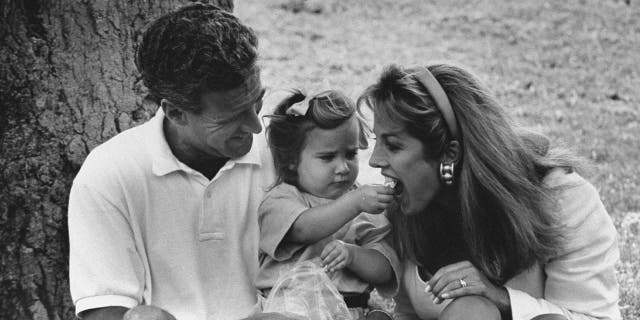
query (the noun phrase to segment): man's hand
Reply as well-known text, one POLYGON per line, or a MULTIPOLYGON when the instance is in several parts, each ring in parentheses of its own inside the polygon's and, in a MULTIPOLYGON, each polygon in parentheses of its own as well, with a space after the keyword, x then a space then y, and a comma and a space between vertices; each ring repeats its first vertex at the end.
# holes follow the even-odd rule
POLYGON ((160 308, 153 306, 145 305, 137 306, 131 309, 125 313, 122 319, 125 320, 176 320, 176 318, 172 315, 166 311, 160 308))

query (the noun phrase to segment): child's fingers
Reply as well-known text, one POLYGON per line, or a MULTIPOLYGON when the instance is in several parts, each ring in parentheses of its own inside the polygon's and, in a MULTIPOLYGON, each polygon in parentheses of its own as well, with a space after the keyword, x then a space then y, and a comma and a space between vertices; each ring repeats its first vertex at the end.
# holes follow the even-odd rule
POLYGON ((375 191, 379 194, 393 195, 394 193, 394 189, 390 187, 383 185, 375 185, 374 188, 375 191))
POLYGON ((344 259, 339 259, 334 261, 336 262, 329 268, 330 272, 334 272, 341 269, 345 268, 346 264, 346 260, 344 259))
POLYGON ((321 251, 321 253, 320 258, 324 261, 327 255, 335 249, 337 245, 335 242, 331 242, 324 246, 322 253, 321 251))
POLYGON ((334 260, 338 258, 340 254, 340 251, 338 250, 331 250, 322 260, 324 266, 328 266, 332 264, 334 260))
POLYGON ((329 272, 332 272, 342 268, 344 266, 346 258, 343 254, 339 254, 327 264, 326 267, 329 272))
POLYGON ((384 203, 390 203, 394 200, 394 196, 393 195, 379 194, 377 198, 378 201, 384 203))

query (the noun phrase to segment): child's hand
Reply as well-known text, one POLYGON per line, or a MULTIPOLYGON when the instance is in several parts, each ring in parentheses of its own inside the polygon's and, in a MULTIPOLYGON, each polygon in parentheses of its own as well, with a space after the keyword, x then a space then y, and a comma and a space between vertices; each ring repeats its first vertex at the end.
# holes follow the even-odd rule
POLYGON ((355 201, 360 212, 366 212, 372 214, 378 214, 383 212, 393 200, 394 189, 387 186, 381 185, 364 185, 350 192, 350 196, 352 196, 353 201, 355 201))
POLYGON ((320 256, 322 260, 322 265, 327 272, 333 272, 344 268, 352 262, 353 258, 351 251, 349 249, 349 245, 340 240, 334 240, 325 246, 320 256))

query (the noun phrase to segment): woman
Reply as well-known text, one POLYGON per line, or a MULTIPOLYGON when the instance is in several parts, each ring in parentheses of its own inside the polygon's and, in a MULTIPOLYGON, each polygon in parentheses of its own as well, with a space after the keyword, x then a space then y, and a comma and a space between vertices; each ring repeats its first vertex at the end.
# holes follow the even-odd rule
POLYGON ((404 274, 400 292, 396 299, 396 315, 398 319, 603 319, 620 319, 614 265, 619 256, 615 229, 593 186, 574 172, 576 161, 566 154, 548 148, 548 139, 529 134, 521 134, 487 90, 468 72, 452 65, 434 65, 404 70, 397 66, 388 66, 377 83, 369 87, 359 100, 359 107, 366 105, 373 110, 376 142, 369 164, 381 169, 382 174, 395 183, 396 204, 388 213, 393 224, 396 249, 404 262, 404 274))

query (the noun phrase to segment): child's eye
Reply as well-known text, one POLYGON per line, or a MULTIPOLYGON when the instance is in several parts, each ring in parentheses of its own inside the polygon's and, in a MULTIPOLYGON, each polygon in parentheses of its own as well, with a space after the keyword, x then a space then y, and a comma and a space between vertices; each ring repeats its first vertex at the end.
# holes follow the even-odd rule
POLYGON ((351 160, 355 158, 356 158, 356 157, 358 153, 357 149, 356 151, 351 151, 346 154, 347 159, 351 160))
POLYGON ((319 157, 321 160, 326 161, 332 161, 334 157, 333 155, 323 155, 319 157))

